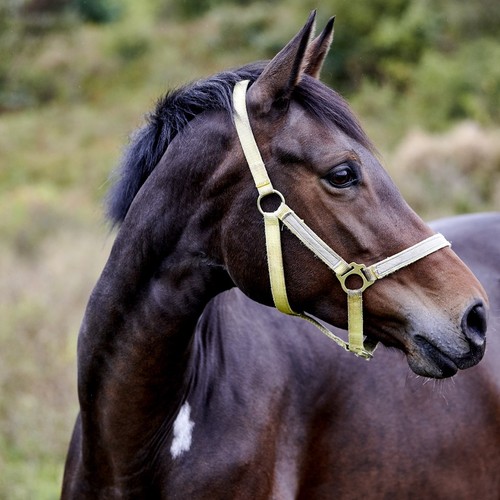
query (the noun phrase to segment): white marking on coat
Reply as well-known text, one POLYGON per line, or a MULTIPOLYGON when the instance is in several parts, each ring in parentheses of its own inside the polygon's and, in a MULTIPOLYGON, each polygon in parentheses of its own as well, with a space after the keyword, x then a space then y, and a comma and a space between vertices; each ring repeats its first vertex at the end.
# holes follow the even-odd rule
POLYGON ((194 426, 194 422, 190 419, 191 409, 190 404, 186 402, 181 408, 173 425, 173 432, 174 436, 170 450, 171 454, 174 459, 178 457, 183 453, 189 451, 192 441, 192 434, 194 426))

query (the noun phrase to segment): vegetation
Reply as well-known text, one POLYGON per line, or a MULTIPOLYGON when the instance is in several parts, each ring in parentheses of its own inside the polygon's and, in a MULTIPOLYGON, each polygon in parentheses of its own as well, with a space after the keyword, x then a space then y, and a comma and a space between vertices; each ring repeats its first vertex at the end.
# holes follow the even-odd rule
POLYGON ((304 22, 310 9, 319 7, 319 27, 331 13, 337 16, 334 49, 324 69, 324 79, 347 96, 382 153, 385 162, 409 202, 425 217, 500 208, 500 42, 500 3, 490 0, 459 3, 453 0, 289 0, 280 2, 269 0, 146 0, 12 0, 0 3, 0 271, 0 463, 0 499, 57 498, 65 453, 76 411, 75 366, 76 335, 89 292, 102 267, 112 238, 101 216, 101 202, 108 185, 108 177, 130 132, 140 123, 142 116, 166 89, 231 66, 272 56, 304 22))

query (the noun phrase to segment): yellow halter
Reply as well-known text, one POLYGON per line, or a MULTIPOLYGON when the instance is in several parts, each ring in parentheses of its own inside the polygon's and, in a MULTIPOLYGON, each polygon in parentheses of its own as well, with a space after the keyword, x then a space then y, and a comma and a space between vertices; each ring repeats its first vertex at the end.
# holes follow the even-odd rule
POLYGON ((233 103, 235 111, 234 120, 240 142, 259 194, 257 204, 259 210, 263 216, 265 224, 265 239, 272 296, 276 308, 284 313, 300 317, 312 323, 326 335, 345 349, 367 359, 371 359, 377 343, 363 339, 363 321, 362 292, 376 281, 438 250, 452 245, 440 234, 436 234, 394 255, 368 267, 354 262, 348 263, 332 249, 297 216, 293 210, 286 205, 283 195, 273 188, 252 131, 246 108, 246 93, 249 80, 237 82, 234 88, 233 103), (347 295, 348 311, 348 343, 338 337, 313 318, 304 313, 297 313, 291 309, 287 296, 282 258, 280 221, 308 248, 334 272, 347 295), (280 200, 280 205, 275 211, 267 212, 262 208, 262 199, 270 195, 277 195, 280 200), (353 275, 362 279, 362 286, 354 289, 347 287, 346 280, 353 275))

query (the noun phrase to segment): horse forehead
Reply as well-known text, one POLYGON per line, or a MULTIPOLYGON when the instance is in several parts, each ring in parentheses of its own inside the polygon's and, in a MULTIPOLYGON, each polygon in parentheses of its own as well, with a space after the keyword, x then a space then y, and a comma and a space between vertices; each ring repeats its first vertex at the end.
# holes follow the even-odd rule
POLYGON ((283 124, 279 128, 280 132, 288 134, 301 132, 300 136, 309 135, 309 139, 323 140, 336 135, 336 133, 340 132, 333 123, 323 122, 318 119, 308 112, 302 107, 302 106, 292 102, 287 113, 283 124))
POLYGON ((333 123, 319 120, 299 106, 291 106, 289 112, 280 127, 276 127, 276 131, 273 137, 273 144, 279 153, 286 155, 292 155, 310 160, 324 162, 334 161, 337 154, 354 151, 359 158, 363 157, 365 161, 373 159, 373 155, 360 144, 341 130, 333 123))

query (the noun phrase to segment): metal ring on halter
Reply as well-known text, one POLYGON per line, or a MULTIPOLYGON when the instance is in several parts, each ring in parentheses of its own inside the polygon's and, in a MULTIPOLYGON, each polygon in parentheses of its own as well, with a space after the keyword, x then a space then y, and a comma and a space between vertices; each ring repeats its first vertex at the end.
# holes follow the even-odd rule
POLYGON ((272 191, 263 194, 259 194, 257 201, 257 205, 258 209, 262 215, 273 215, 278 216, 278 212, 280 207, 285 204, 285 200, 283 195, 278 191, 274 189, 272 189, 272 191), (263 209, 261 205, 263 199, 268 196, 272 196, 270 195, 277 195, 280 199, 280 204, 276 210, 268 212, 263 209))
POLYGON ((349 263, 350 269, 343 274, 337 276, 343 289, 346 293, 353 292, 360 292, 360 293, 364 291, 375 282, 375 280, 371 280, 364 271, 367 267, 363 264, 358 264, 354 262, 349 263), (352 276, 358 276, 362 281, 362 285, 358 288, 349 288, 346 283, 346 280, 352 276))

